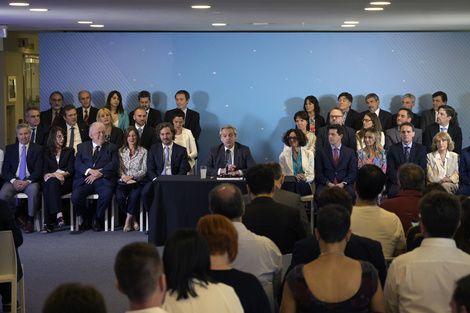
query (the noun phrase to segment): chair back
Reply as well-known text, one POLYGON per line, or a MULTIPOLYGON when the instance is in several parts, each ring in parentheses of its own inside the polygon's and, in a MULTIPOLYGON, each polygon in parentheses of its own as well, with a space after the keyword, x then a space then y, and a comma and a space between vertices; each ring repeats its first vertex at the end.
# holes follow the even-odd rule
POLYGON ((0 264, 0 276, 7 275, 12 275, 16 276, 17 268, 16 251, 13 237, 11 229, 6 231, 0 231, 0 245, 1 249, 0 264))

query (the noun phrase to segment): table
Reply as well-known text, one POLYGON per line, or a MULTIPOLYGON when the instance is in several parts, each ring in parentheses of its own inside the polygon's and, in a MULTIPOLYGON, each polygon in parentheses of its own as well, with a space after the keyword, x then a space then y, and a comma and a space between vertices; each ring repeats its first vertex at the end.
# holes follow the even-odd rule
MULTIPOLYGON (((243 194, 247 194, 246 184, 246 180, 218 180, 215 178, 209 178, 204 180, 197 176, 190 175, 186 176, 180 175, 169 176, 161 175, 153 182, 154 192, 149 211, 149 231, 148 242, 160 246, 164 246, 168 238, 173 232, 182 227, 195 228, 200 218, 210 213, 208 196, 210 191, 218 184, 226 183, 230 183, 240 188, 243 194)), ((295 178, 286 177, 283 187, 290 190, 295 189, 295 178)))

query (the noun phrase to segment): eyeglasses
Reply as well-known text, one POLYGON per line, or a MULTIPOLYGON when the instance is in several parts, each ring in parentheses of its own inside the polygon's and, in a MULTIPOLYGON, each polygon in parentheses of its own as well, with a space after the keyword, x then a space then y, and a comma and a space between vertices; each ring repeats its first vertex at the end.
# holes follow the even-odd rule
POLYGON ((56 138, 59 139, 61 139, 65 137, 62 135, 57 135, 56 138))
POLYGON ((372 120, 371 119, 367 119, 363 118, 362 121, 365 122, 371 122, 372 120))
POLYGON ((330 118, 340 118, 344 116, 336 115, 330 115, 330 118))
POLYGON ((288 137, 288 140, 297 140, 297 137, 288 137))

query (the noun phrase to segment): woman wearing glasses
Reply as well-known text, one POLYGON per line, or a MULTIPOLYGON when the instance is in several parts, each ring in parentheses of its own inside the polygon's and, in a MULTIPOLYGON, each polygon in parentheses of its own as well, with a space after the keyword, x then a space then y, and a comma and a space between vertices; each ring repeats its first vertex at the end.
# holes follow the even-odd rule
POLYGON ((364 116, 362 120, 363 126, 360 130, 356 132, 357 146, 357 151, 366 147, 364 140, 365 131, 369 128, 373 127, 374 128, 380 133, 380 143, 382 147, 385 145, 385 138, 380 121, 375 113, 367 112, 364 116))

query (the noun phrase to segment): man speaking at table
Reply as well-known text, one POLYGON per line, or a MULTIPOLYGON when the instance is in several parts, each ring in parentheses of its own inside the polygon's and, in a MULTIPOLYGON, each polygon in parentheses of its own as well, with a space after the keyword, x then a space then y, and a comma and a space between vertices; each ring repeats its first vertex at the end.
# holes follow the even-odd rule
POLYGON ((251 154, 249 147, 248 147, 236 142, 237 134, 236 128, 230 125, 224 125, 219 132, 222 144, 212 147, 206 160, 205 164, 207 167, 207 174, 210 176, 223 175, 227 174, 233 176, 241 176, 245 174, 247 170, 256 164, 251 154), (228 168, 228 174, 226 171, 228 168))

